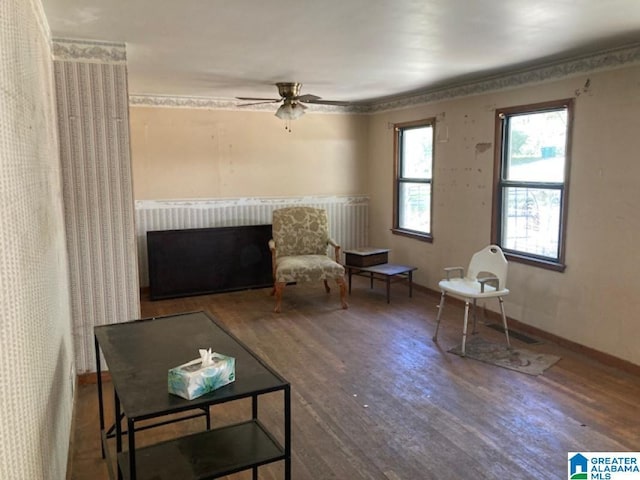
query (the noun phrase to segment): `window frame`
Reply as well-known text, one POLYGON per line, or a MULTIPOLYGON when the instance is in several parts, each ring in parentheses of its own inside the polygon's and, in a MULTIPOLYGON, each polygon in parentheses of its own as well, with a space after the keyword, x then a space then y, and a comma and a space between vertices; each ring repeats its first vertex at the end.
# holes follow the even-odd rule
POLYGON ((500 246, 509 260, 555 271, 562 272, 566 269, 565 259, 570 177, 570 170, 572 151, 572 135, 574 116, 574 98, 537 103, 496 109, 495 115, 494 179, 491 236, 493 243, 500 246), (534 114, 566 108, 567 118, 564 175, 564 180, 561 184, 554 182, 504 180, 507 167, 505 160, 508 153, 508 117, 526 114, 534 114), (509 187, 522 187, 560 190, 560 207, 558 241, 558 257, 554 259, 521 251, 504 248, 502 240, 503 231, 502 224, 504 205, 504 189, 509 187))
POLYGON ((433 237, 434 171, 434 163, 436 147, 436 116, 408 122, 397 123, 393 125, 394 137, 394 173, 393 177, 394 181, 393 186, 393 226, 391 230, 393 234, 404 236, 427 242, 433 242, 433 237), (402 133, 407 130, 415 129, 423 127, 431 127, 432 133, 431 179, 419 179, 406 177, 401 177, 402 167, 402 133), (429 226, 429 232, 423 232, 399 227, 400 217, 400 185, 403 183, 420 183, 430 185, 429 226))

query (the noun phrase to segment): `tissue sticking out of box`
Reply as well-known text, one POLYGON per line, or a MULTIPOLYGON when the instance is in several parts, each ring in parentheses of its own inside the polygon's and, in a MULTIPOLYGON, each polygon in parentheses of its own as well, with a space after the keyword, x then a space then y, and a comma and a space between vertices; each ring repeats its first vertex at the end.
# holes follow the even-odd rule
POLYGON ((207 367, 212 365, 213 364, 212 353, 211 348, 207 349, 199 349, 199 353, 201 358, 201 367, 207 367))
POLYGON ((234 381, 235 379, 235 358, 227 356, 214 352, 210 349, 199 349, 200 358, 191 361, 177 367, 173 368, 168 371, 168 391, 183 398, 191 400, 217 389, 234 381))

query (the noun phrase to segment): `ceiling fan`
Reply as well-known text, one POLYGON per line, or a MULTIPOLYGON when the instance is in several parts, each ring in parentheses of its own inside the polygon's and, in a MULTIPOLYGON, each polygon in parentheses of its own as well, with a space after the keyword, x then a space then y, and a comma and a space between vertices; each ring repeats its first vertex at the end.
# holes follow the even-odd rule
POLYGON ((281 82, 274 84, 277 86, 280 99, 257 98, 249 97, 236 97, 240 100, 255 101, 257 102, 240 105, 241 107, 261 104, 276 103, 283 102, 275 114, 278 118, 285 120, 294 120, 304 115, 304 111, 307 107, 303 103, 342 106, 350 105, 350 102, 325 100, 316 95, 310 94, 300 95, 302 84, 295 82, 281 82))

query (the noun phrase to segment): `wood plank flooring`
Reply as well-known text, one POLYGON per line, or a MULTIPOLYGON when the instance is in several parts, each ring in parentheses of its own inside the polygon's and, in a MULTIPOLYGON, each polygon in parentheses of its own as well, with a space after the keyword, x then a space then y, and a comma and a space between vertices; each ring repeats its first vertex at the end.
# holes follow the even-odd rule
MULTIPOLYGON (((354 278, 349 310, 341 310, 336 287, 327 297, 321 284, 286 287, 281 314, 272 313, 273 299, 265 289, 142 303, 143 317, 201 310, 211 313, 292 384, 292 467, 294 480, 335 480, 522 479, 567 479, 567 451, 640 451, 640 378, 601 364, 553 344, 527 345, 513 339, 515 347, 559 355, 563 359, 537 378, 453 355, 446 351, 461 341, 462 308, 448 302, 444 312, 439 344, 431 342, 439 298, 417 290, 409 299, 406 285, 393 284, 390 304, 386 303, 384 284, 370 290, 368 280, 354 278)), ((78 387, 70 468, 70 479, 107 480, 107 468, 100 456, 96 386, 85 385, 78 387)), ((203 429, 205 420, 195 419, 139 433, 140 445, 203 429)), ((211 408, 214 426, 250 417, 250 404, 243 401, 211 408)), ((260 406, 260 417, 280 435, 282 394, 270 394, 260 406)), ((260 479, 283 479, 282 462, 260 468, 260 479)), ((488 339, 503 340, 502 334, 480 325, 478 334, 488 339)), ((250 473, 239 473, 227 479, 250 479, 250 473)), ((107 404, 112 405, 112 395, 108 389, 107 404)))

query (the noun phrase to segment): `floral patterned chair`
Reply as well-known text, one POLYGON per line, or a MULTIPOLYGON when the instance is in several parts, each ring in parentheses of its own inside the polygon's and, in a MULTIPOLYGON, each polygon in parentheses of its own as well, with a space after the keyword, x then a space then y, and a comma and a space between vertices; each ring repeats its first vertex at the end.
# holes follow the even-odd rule
POLYGON ((327 212, 323 209, 307 207, 290 207, 275 210, 272 215, 272 238, 269 242, 272 258, 274 285, 272 292, 276 299, 275 312, 280 312, 282 296, 285 285, 292 282, 324 281, 326 293, 331 292, 327 280, 335 280, 339 286, 342 308, 347 309, 346 297, 345 268, 339 263, 340 257, 340 246, 329 237, 327 212), (335 262, 326 254, 329 245, 333 246, 335 250, 334 254, 335 262))

